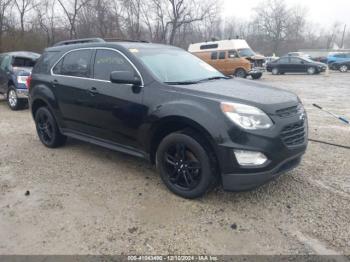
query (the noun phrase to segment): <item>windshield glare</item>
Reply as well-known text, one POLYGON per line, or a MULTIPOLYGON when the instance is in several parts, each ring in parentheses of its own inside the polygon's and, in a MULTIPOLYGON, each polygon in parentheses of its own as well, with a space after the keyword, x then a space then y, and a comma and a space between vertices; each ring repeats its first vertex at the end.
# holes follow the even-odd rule
POLYGON ((248 57, 253 56, 256 54, 249 48, 246 48, 242 49, 238 49, 239 55, 242 57, 248 57))
POLYGON ((139 58, 154 75, 161 81, 166 83, 179 82, 195 82, 203 79, 219 77, 223 77, 225 76, 211 66, 195 56, 185 51, 178 49, 170 49, 148 49, 138 50, 137 52, 133 52, 135 56, 139 58))

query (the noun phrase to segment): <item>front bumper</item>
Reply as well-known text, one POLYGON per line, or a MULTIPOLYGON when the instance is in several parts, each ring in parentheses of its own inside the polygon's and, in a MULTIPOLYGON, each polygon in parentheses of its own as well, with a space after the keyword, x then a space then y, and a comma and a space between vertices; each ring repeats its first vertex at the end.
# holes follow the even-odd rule
POLYGON ((232 191, 243 191, 255 188, 275 178, 299 165, 301 159, 307 148, 308 140, 308 126, 306 114, 305 116, 299 114, 291 117, 282 117, 276 116, 272 117, 275 124, 273 128, 266 130, 251 132, 245 130, 241 130, 233 128, 229 131, 230 140, 219 145, 217 149, 217 154, 221 172, 222 185, 225 190, 232 191), (260 166, 240 166, 235 156, 234 150, 243 150, 263 153, 268 159, 266 163, 260 166))
POLYGON ((255 188, 268 182, 293 169, 298 166, 301 161, 302 154, 300 154, 284 161, 274 168, 268 171, 252 173, 244 174, 222 174, 222 181, 224 190, 231 191, 241 191, 250 190, 255 188))
POLYGON ((265 72, 265 68, 261 67, 254 67, 247 73, 250 75, 259 74, 263 74, 261 73, 265 72))
POLYGON ((28 99, 28 89, 16 89, 17 97, 20 99, 28 99))

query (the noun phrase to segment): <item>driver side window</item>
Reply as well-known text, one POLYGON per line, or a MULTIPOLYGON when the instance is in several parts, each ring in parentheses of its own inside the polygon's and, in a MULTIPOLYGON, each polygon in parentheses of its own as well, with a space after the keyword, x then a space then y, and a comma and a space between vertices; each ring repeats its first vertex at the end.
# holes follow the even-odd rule
POLYGON ((99 49, 96 52, 94 67, 94 78, 96 79, 109 81, 111 72, 116 71, 127 71, 135 73, 135 71, 131 64, 120 54, 115 51, 111 50, 99 49))

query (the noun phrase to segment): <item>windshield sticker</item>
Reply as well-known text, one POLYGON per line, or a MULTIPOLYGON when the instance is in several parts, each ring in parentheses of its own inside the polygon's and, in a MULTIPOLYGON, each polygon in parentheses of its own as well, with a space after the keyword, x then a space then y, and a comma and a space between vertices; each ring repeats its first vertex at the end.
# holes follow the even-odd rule
POLYGON ((139 51, 139 50, 135 48, 132 48, 128 50, 132 53, 138 53, 139 51))

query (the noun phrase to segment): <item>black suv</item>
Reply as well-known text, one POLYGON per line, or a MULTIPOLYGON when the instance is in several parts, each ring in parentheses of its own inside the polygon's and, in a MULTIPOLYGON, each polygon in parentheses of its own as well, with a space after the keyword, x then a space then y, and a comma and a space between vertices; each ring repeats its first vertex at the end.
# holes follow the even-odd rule
POLYGON ((71 137, 147 159, 156 165, 165 184, 174 193, 186 198, 195 198, 201 196, 220 181, 225 190, 238 191, 252 189, 297 166, 307 146, 307 119, 303 106, 295 94, 246 80, 228 78, 198 58, 183 50, 172 46, 139 42, 118 42, 110 43, 97 39, 83 43, 65 42, 47 49, 34 67, 30 81, 30 104, 39 138, 45 146, 53 148, 63 145, 67 137, 71 137))

